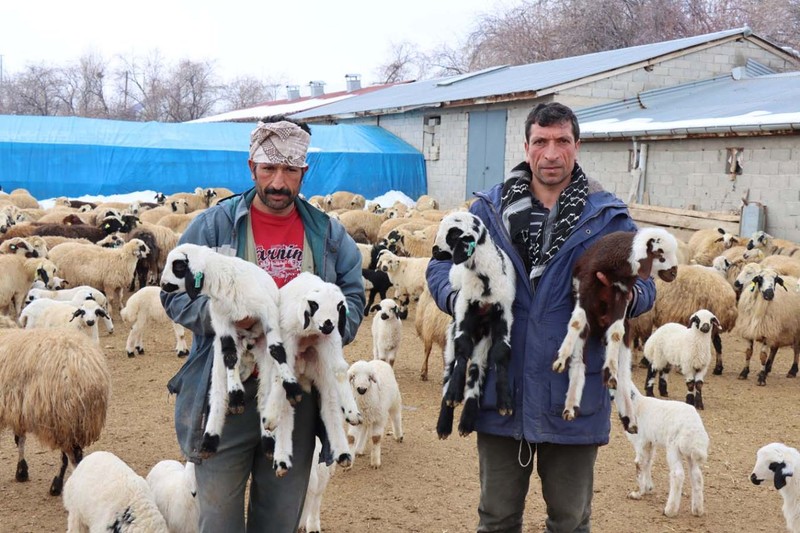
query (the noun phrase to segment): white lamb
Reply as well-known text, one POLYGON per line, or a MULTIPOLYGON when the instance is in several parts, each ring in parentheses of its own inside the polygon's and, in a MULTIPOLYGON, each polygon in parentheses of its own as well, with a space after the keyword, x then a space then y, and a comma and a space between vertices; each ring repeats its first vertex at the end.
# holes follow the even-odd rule
POLYGON ((199 505, 196 498, 197 490, 194 463, 188 461, 184 464, 174 460, 162 460, 151 469, 146 478, 154 500, 166 522, 169 533, 194 533, 199 531, 199 505))
POLYGON ((750 477, 751 482, 756 485, 760 485, 764 480, 772 480, 774 486, 783 497, 783 505, 782 509, 788 531, 792 533, 800 533, 800 477, 795 477, 795 472, 800 462, 800 452, 795 448, 776 442, 764 446, 758 450, 754 469, 750 477))
MULTIPOLYGON (((636 467, 639 488, 629 494, 629 498, 640 500, 643 495, 653 491, 652 466, 656 446, 666 447, 666 455, 669 468, 670 490, 664 513, 668 518, 678 515, 682 488, 685 476, 682 460, 688 461, 690 480, 692 489, 691 504, 691 511, 694 516, 704 515, 703 478, 702 468, 707 459, 709 438, 699 415, 693 407, 683 402, 665 400, 643 396, 631 382, 629 385, 638 429, 636 434, 624 433, 636 451, 636 467)), ((620 366, 620 375, 625 372, 620 366)))
POLYGON ((445 366, 443 394, 437 426, 437 433, 441 439, 447 438, 452 431, 455 405, 464 401, 458 428, 460 435, 465 436, 473 431, 478 413, 482 386, 488 367, 494 366, 496 374, 497 411, 504 416, 510 416, 513 412, 510 384, 508 380, 508 367, 511 358, 510 335, 513 320, 512 307, 515 296, 515 276, 510 259, 492 240, 485 225, 477 216, 467 212, 454 212, 441 221, 433 249, 433 257, 438 260, 449 260, 454 262, 448 274, 452 289, 459 292, 454 306, 453 319, 448 335, 445 351, 445 366))
MULTIPOLYGON (((327 465, 323 460, 312 465, 305 499, 300 521, 300 530, 306 533, 321 533, 321 528, 320 512, 321 510, 322 498, 331 478, 335 471, 336 464, 327 465)), ((318 437, 315 445, 314 458, 319 457, 322 446, 318 437)))
POLYGON ((68 513, 68 533, 82 533, 108 531, 124 533, 163 533, 167 531, 167 525, 156 504, 147 482, 112 452, 97 451, 88 455, 81 461, 65 484, 63 499, 64 506, 68 513))
POLYGON ((686 403, 693 405, 698 409, 704 409, 702 394, 704 379, 711 361, 711 339, 714 328, 722 329, 718 320, 714 314, 706 309, 700 309, 689 318, 689 326, 673 323, 664 324, 653 333, 644 346, 644 357, 650 362, 645 386, 646 396, 652 396, 657 373, 659 378, 659 391, 662 396, 667 396, 667 385, 662 376, 672 365, 684 376, 687 388, 686 403))
MULTIPOLYGON (((360 424, 361 416, 347 380, 348 365, 344 357, 342 337, 346 323, 346 300, 340 288, 335 284, 325 282, 314 274, 303 272, 280 289, 280 324, 288 361, 294 361, 298 378, 307 391, 313 383, 320 395, 320 415, 326 429, 335 461, 347 469, 352 462, 343 425, 342 415, 351 424, 360 424), (302 348, 307 352, 302 357, 299 352, 302 348)), ((291 437, 294 426, 293 408, 281 396, 278 387, 272 387, 267 405, 282 404, 279 424, 272 439, 267 438, 266 450, 273 453, 274 467, 278 476, 284 476, 291 467, 292 444, 291 437)))
POLYGON ((144 354, 144 332, 158 325, 170 325, 175 333, 176 341, 175 351, 178 357, 188 356, 189 351, 185 339, 185 330, 181 325, 171 321, 167 315, 160 300, 160 288, 156 286, 148 286, 139 290, 130 296, 125 306, 121 312, 121 318, 132 327, 126 342, 126 352, 129 357, 134 357, 135 353, 144 354))
POLYGON ((378 469, 381 465, 381 443, 388 421, 391 420, 393 437, 398 442, 403 442, 402 415, 402 400, 398 385, 391 366, 387 363, 379 360, 365 361, 361 360, 352 364, 348 371, 348 378, 364 423, 349 428, 349 439, 353 446, 353 452, 358 455, 364 455, 368 438, 371 437, 372 445, 370 459, 370 466, 378 469))
POLYGON ((373 358, 388 362, 393 367, 397 353, 399 349, 402 333, 402 323, 400 317, 400 309, 397 303, 393 299, 387 298, 371 308, 372 311, 377 311, 373 318, 372 324, 373 350, 373 358))
MULTIPOLYGON (((161 289, 168 293, 185 292, 193 300, 202 295, 208 297, 211 322, 215 333, 211 385, 209 391, 209 412, 200 453, 207 457, 216 453, 225 418, 226 412, 241 413, 244 409, 244 390, 239 371, 242 357, 249 339, 259 339, 251 348, 260 369, 270 368, 269 353, 275 366, 287 398, 293 404, 300 401, 302 390, 295 377, 292 369, 294 361, 288 360, 279 326, 278 289, 274 281, 266 272, 256 265, 236 257, 225 256, 206 247, 187 243, 178 246, 168 254, 165 269, 161 278, 161 289), (253 327, 253 336, 245 337, 245 332, 236 329, 235 323, 249 317, 259 319, 253 327)), ((267 379, 259 379, 258 392, 258 408, 262 422, 262 437, 270 438, 280 415, 280 405, 268 406, 269 384, 267 379)))
POLYGON ((108 314, 94 299, 86 299, 79 295, 69 302, 55 300, 41 299, 33 301, 24 308, 19 318, 20 325, 26 329, 41 328, 72 328, 80 331, 87 335, 99 346, 99 339, 98 324, 99 320, 108 318, 108 314))
MULTIPOLYGON (((43 299, 47 299, 65 301, 73 301, 79 294, 82 299, 93 299, 108 312, 108 303, 105 294, 99 290, 87 285, 81 285, 79 286, 67 289, 52 290, 41 288, 31 288, 28 292, 26 298, 26 305, 34 300, 43 299)), ((102 319, 109 334, 114 332, 114 325, 110 316, 102 319)))
POLYGON ((425 274, 430 258, 412 258, 400 257, 387 250, 382 250, 379 255, 376 268, 387 273, 393 286, 395 286, 396 291, 400 291, 409 295, 416 300, 422 293, 425 287, 425 274))

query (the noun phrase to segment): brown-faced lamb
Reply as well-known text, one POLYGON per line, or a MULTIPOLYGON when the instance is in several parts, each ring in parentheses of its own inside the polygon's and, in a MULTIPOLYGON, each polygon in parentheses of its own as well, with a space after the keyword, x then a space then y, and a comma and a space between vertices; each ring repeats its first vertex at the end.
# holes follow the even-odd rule
POLYGON ((89 338, 78 332, 66 330, 40 330, 8 329, 0 331, 0 428, 10 428, 14 435, 19 455, 16 473, 16 481, 28 481, 28 466, 24 456, 24 448, 27 434, 34 434, 44 446, 61 451, 61 467, 50 488, 50 495, 60 495, 69 460, 74 465, 81 461, 83 449, 97 440, 104 426, 109 399, 111 378, 105 355, 89 338))
POLYGON ((673 235, 661 228, 645 228, 635 232, 615 232, 599 238, 577 260, 573 272, 573 290, 576 302, 565 337, 552 368, 559 373, 565 371, 569 360, 569 384, 563 414, 564 420, 573 420, 578 415, 585 380, 584 347, 589 334, 604 338, 606 344, 604 369, 604 380, 609 388, 616 389, 615 400, 620 418, 626 431, 636 433, 636 419, 626 382, 617 379, 621 351, 625 351, 630 359, 630 337, 626 332, 626 312, 630 295, 637 277, 645 279, 655 272, 663 281, 672 281, 677 273, 676 241, 673 235))
POLYGON ((482 384, 490 365, 496 370, 497 411, 504 416, 513 415, 513 405, 508 377, 508 366, 511 358, 510 335, 513 320, 512 309, 516 289, 514 272, 509 256, 492 241, 485 224, 476 216, 467 212, 456 212, 443 219, 435 240, 433 258, 452 262, 448 277, 453 290, 458 292, 453 311, 453 320, 449 330, 445 352, 445 365, 443 391, 437 428, 439 439, 447 438, 452 431, 455 406, 464 402, 458 427, 459 435, 466 436, 473 432, 478 413, 482 384))

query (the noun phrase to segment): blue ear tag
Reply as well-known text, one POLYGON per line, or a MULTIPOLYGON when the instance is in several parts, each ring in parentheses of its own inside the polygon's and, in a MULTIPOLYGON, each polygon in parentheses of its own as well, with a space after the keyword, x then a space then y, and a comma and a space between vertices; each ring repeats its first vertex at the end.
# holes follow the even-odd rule
POLYGON ((468 246, 466 252, 467 257, 471 257, 473 254, 475 250, 476 246, 476 243, 477 242, 473 241, 468 244, 468 246))
POLYGON ((203 277, 203 273, 201 272, 197 272, 194 276, 194 286, 197 290, 201 288, 201 284, 203 277))

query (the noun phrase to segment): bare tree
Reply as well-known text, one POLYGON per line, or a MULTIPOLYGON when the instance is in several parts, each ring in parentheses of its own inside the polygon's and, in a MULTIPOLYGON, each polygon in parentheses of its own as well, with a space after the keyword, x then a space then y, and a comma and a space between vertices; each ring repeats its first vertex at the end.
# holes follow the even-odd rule
POLYGON ((58 97, 63 103, 62 113, 68 115, 99 118, 108 118, 110 114, 109 106, 106 102, 105 87, 105 74, 107 70, 107 64, 101 57, 94 55, 85 55, 79 59, 76 64, 60 69, 59 74, 60 79, 58 97))
POLYGON ((166 98, 165 89, 166 67, 159 51, 154 49, 144 59, 120 57, 121 67, 116 73, 115 77, 118 91, 121 95, 121 105, 123 113, 137 120, 150 121, 157 121, 164 120, 166 116, 166 98))
POLYGON ((50 116, 59 114, 61 102, 58 96, 59 84, 59 76, 56 68, 44 65, 28 65, 23 72, 4 81, 8 103, 8 111, 13 114, 50 116))
POLYGON ((269 80, 264 81, 253 77, 239 77, 222 87, 221 92, 220 99, 224 104, 223 112, 227 111, 252 107, 266 102, 275 100, 277 96, 276 92, 276 88, 286 84, 269 80))
POLYGON ((218 99, 217 94, 219 87, 216 83, 213 68, 213 62, 195 62, 188 60, 182 60, 177 65, 164 85, 166 122, 183 122, 203 117, 212 109, 218 99))
POLYGON ((402 41, 404 42, 390 44, 390 57, 388 61, 378 67, 377 72, 380 83, 394 83, 407 80, 419 79, 423 78, 427 68, 427 57, 419 51, 417 46, 409 41, 402 41))

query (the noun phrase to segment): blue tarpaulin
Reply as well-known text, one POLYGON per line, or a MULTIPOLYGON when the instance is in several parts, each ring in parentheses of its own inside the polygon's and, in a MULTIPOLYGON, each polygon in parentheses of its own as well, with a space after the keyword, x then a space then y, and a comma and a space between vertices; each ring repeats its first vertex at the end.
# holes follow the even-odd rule
MULTIPOLYGON (((154 190, 168 194, 181 191, 192 191, 197 187, 225 187, 237 192, 250 188, 252 184, 247 164, 250 132, 255 124, 229 123, 181 123, 131 122, 65 117, 0 116, 0 184, 6 192, 23 187, 37 198, 68 197, 120 194, 144 190, 154 190)), ((373 198, 391 190, 401 191, 413 199, 426 193, 426 170, 422 154, 412 146, 380 127, 363 125, 313 125, 308 159, 309 169, 301 191, 307 196, 345 190, 373 198)))

